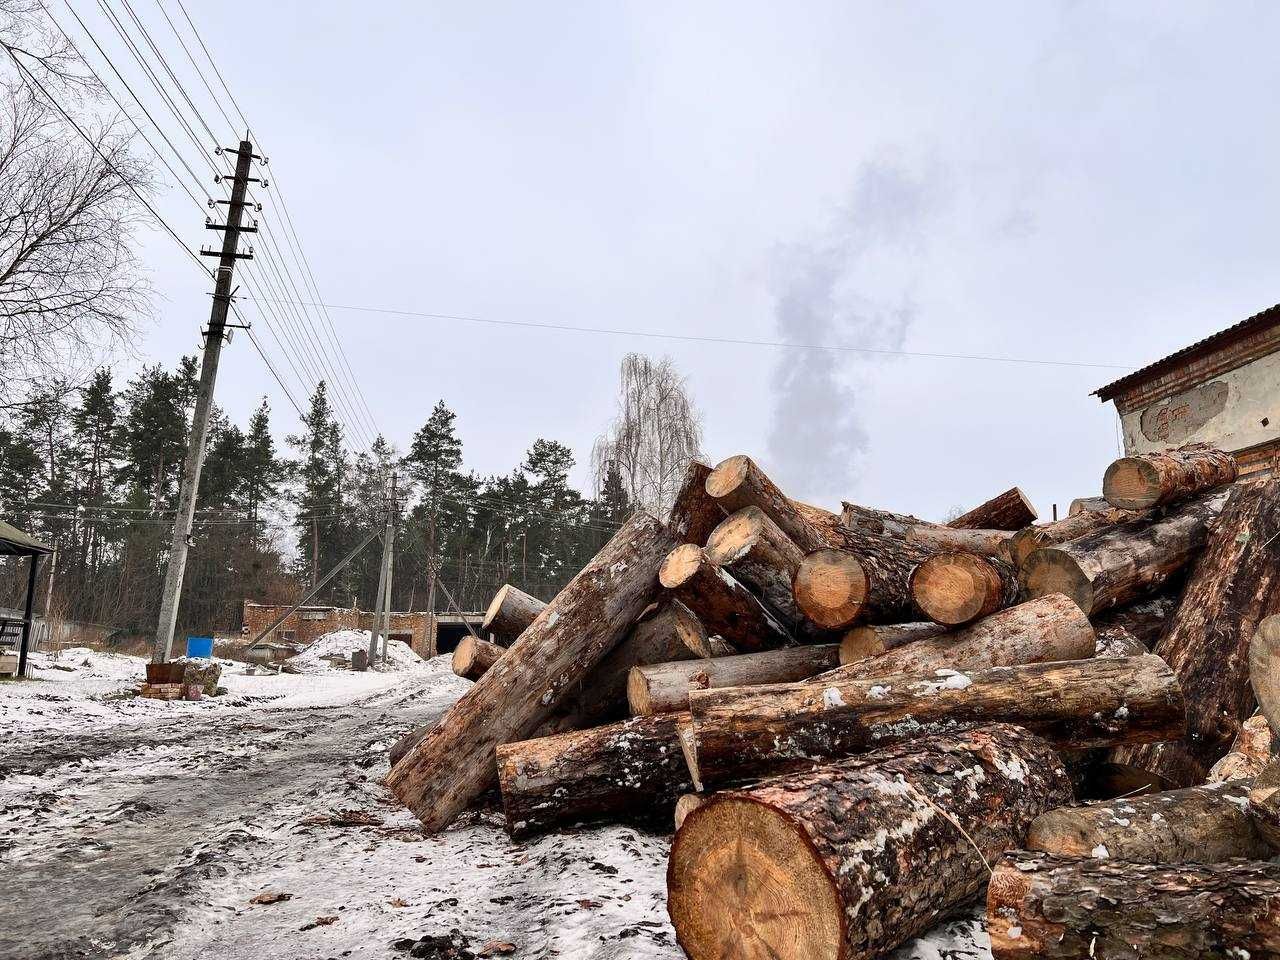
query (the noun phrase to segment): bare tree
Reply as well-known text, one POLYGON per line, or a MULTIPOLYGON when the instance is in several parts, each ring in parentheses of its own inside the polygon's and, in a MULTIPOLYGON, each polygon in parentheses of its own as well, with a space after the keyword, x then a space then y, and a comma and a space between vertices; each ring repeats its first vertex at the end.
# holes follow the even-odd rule
POLYGON ((598 491, 612 468, 617 470, 632 504, 664 518, 671 507, 689 461, 699 455, 701 436, 700 417, 687 393, 685 379, 676 369, 669 357, 656 361, 639 354, 628 354, 622 361, 617 415, 608 433, 597 440, 592 452, 592 464, 598 491))

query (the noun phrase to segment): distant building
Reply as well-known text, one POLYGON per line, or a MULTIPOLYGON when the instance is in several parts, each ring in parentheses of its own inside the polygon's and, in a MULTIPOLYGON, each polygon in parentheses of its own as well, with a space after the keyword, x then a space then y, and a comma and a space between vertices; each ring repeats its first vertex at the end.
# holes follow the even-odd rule
POLYGON ((1274 306, 1094 391, 1103 402, 1114 400, 1122 427, 1124 451, 1128 455, 1145 453, 1193 442, 1206 442, 1236 454, 1242 477, 1259 478, 1280 472, 1280 305, 1274 306))
MULTIPOLYGON (((282 651, 281 656, 287 656, 292 650, 306 647, 324 634, 343 629, 373 630, 375 613, 354 608, 319 606, 301 606, 259 642, 263 646, 270 645, 282 651)), ((483 618, 483 612, 465 613, 465 621, 458 615, 392 611, 389 618, 388 635, 391 639, 403 641, 421 656, 427 657, 452 651, 463 636, 467 635, 467 624, 477 631, 483 618)), ((245 599, 243 603, 243 633, 254 638, 290 607, 286 604, 277 605, 259 604, 245 599)))

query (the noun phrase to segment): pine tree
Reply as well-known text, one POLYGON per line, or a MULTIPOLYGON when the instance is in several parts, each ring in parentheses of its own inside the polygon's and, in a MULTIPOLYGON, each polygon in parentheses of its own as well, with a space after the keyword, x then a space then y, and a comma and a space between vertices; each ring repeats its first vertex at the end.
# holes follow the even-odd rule
POLYGON ((278 458, 273 438, 270 431, 270 407, 265 397, 250 419, 244 442, 244 481, 242 493, 242 504, 256 530, 260 521, 262 510, 272 504, 278 496, 280 485, 285 478, 285 468, 278 458))
MULTIPOLYGON (((436 594, 437 573, 441 571, 443 557, 451 556, 465 536, 472 507, 468 498, 474 491, 475 484, 461 473, 462 445, 455 428, 456 415, 441 401, 437 402, 426 422, 415 434, 404 460, 406 470, 419 498, 412 516, 423 531, 424 562, 427 585, 427 608, 434 612, 438 606, 436 594)), ((454 578, 456 583, 462 579, 462 570, 458 569, 454 578)))
POLYGON ((303 432, 288 437, 287 441, 299 456, 292 464, 294 478, 298 486, 294 499, 298 508, 299 559, 298 568, 314 583, 342 557, 342 540, 340 536, 323 536, 334 528, 327 526, 330 517, 340 516, 345 505, 343 498, 346 457, 342 432, 329 399, 326 383, 321 380, 312 396, 309 408, 303 419, 303 432))

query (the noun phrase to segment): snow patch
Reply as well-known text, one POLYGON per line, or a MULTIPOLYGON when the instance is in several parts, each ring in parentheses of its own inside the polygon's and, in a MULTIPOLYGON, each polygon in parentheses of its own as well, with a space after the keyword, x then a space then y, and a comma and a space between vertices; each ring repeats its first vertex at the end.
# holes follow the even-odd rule
MULTIPOLYGON (((368 651, 371 637, 371 631, 346 629, 330 632, 319 637, 304 651, 289 659, 286 663, 304 673, 322 673, 334 668, 332 661, 340 661, 345 665, 341 669, 349 669, 353 653, 358 650, 368 651)), ((370 669, 400 671, 419 665, 425 661, 401 640, 390 639, 386 642, 387 654, 385 668, 380 656, 370 669)))
POLYGON ((1102 844, 1098 844, 1091 852, 1091 855, 1096 858, 1109 858, 1109 852, 1106 846, 1102 844))
POLYGON ((838 688, 834 687, 829 687, 823 690, 822 698, 825 709, 833 709, 842 708, 847 706, 846 702, 844 701, 838 688))

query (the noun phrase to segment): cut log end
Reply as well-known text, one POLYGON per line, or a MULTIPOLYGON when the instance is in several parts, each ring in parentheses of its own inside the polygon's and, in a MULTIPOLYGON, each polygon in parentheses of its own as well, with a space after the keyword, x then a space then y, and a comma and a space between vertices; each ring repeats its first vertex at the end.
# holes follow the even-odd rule
POLYGON ((751 466, 751 459, 745 455, 735 455, 723 461, 715 467, 707 477, 705 484, 706 493, 712 498, 719 499, 727 496, 739 487, 747 477, 751 466))
POLYGON ((688 543, 679 546, 666 558, 659 571, 659 581, 664 588, 675 589, 682 585, 694 575, 705 560, 705 556, 700 546, 688 543))
POLYGON ((806 556, 797 571, 794 582, 794 592, 797 605, 807 618, 820 627, 827 629, 838 629, 852 624, 864 609, 869 591, 869 581, 866 573, 856 557, 850 554, 833 550, 821 550, 806 556))
POLYGON ((1079 563, 1069 554, 1057 548, 1045 548, 1037 550, 1028 556, 1023 567, 1023 572, 1028 596, 1033 598, 1061 594, 1073 600, 1086 614, 1092 612, 1094 603, 1094 591, 1091 583, 1080 567, 1079 563))
POLYGON ((468 636, 460 640, 452 656, 451 664, 453 672, 460 677, 476 680, 496 661, 496 655, 501 655, 501 648, 483 641, 477 641, 475 637, 468 636))
POLYGON ((1156 504, 1161 498, 1161 478, 1153 464, 1142 457, 1126 457, 1113 462, 1104 473, 1103 488, 1104 497, 1112 506, 1133 510, 1146 509, 1156 504))
POLYGON ((914 601, 921 611, 934 622, 950 626, 959 626, 1001 608, 1004 591, 1002 581, 991 563, 976 555, 965 553, 947 553, 929 558, 918 566, 911 576, 911 590, 914 601))
POLYGON ((750 506, 734 513, 719 524, 712 533, 706 545, 706 554, 710 560, 718 566, 726 566, 741 558, 759 538, 768 518, 758 507, 750 506))
POLYGON ((627 697, 632 713, 636 715, 648 715, 652 712, 650 699, 648 679, 639 667, 633 667, 629 672, 627 682, 627 697))
POLYGON ((841 957, 843 913, 836 885, 803 830, 780 811, 745 797, 715 798, 690 812, 677 834, 671 852, 668 877, 669 907, 680 944, 692 960, 775 960, 780 957, 802 957, 812 960, 841 957))

